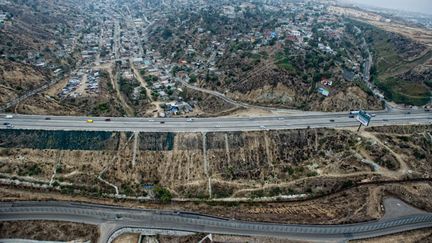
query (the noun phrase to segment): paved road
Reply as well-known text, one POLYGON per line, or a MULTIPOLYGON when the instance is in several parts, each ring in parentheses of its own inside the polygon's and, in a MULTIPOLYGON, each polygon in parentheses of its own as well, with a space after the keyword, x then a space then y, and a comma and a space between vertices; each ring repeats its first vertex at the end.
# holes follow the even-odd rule
MULTIPOLYGON (((6 119, 4 114, 0 114, 0 129, 6 129, 5 123, 11 123, 15 129, 67 130, 108 131, 128 131, 151 132, 206 132, 229 131, 245 131, 268 130, 293 129, 306 128, 323 128, 356 127, 359 123, 354 119, 349 117, 347 113, 328 113, 306 112, 284 116, 241 118, 226 117, 210 118, 193 118, 192 120, 185 118, 99 118, 56 116, 26 115, 14 115, 13 119, 6 119), (94 123, 87 123, 87 119, 92 119, 94 123)), ((431 124, 432 120, 432 112, 417 111, 413 111, 409 114, 401 111, 389 112, 377 112, 371 124, 378 126, 382 125, 423 124, 431 124)))
POLYGON ((66 221, 109 226, 109 230, 104 230, 101 236, 101 242, 108 242, 111 235, 121 228, 129 227, 183 231, 252 236, 267 236, 303 240, 322 241, 338 241, 385 235, 419 228, 432 227, 432 214, 417 210, 412 210, 399 200, 387 199, 385 203, 385 208, 390 208, 388 215, 395 211, 404 211, 405 213, 393 216, 389 215, 381 220, 355 224, 337 225, 314 225, 278 224, 251 222, 218 218, 191 213, 150 210, 143 210, 68 202, 0 202, 0 221, 33 220, 53 220, 66 221))

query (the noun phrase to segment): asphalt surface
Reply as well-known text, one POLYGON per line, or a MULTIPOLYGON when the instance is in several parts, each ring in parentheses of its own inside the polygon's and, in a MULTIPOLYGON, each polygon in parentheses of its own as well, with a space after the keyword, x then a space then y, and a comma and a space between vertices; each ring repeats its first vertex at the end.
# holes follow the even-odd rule
MULTIPOLYGON (((107 131, 127 131, 150 132, 206 132, 229 131, 246 131, 269 130, 312 128, 325 128, 355 127, 360 124, 353 118, 349 118, 348 112, 336 113, 302 112, 304 113, 293 114, 282 116, 239 118, 234 117, 200 118, 132 118, 122 117, 112 118, 100 117, 96 118, 88 117, 25 115, 14 115, 12 119, 6 119, 4 114, 0 114, 0 129, 7 129, 6 123, 12 124, 14 129, 64 130, 107 131), (93 123, 87 123, 89 119, 93 120, 93 123)), ((426 112, 421 110, 407 112, 405 111, 381 112, 375 112, 376 116, 372 119, 371 126, 389 125, 432 124, 432 112, 426 112)))
POLYGON ((103 231, 100 240, 102 242, 109 242, 110 236, 120 229, 125 228, 136 228, 161 229, 179 231, 252 236, 267 236, 310 241, 340 241, 385 235, 419 228, 432 227, 432 214, 413 209, 395 198, 385 202, 385 208, 391 208, 382 220, 355 224, 337 225, 314 225, 280 224, 250 222, 212 217, 193 213, 165 211, 132 209, 117 207, 69 202, 0 202, 0 221, 35 220, 56 220, 101 225, 110 225, 109 230, 103 231), (403 211, 403 214, 393 216, 389 214, 395 211, 403 211))

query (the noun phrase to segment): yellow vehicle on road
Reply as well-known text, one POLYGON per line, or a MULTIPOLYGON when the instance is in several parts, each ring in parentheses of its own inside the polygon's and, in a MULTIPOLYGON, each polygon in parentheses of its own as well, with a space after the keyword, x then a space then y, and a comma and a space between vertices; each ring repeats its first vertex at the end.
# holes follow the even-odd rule
POLYGON ((95 122, 91 119, 89 119, 88 118, 87 123, 93 123, 95 122))

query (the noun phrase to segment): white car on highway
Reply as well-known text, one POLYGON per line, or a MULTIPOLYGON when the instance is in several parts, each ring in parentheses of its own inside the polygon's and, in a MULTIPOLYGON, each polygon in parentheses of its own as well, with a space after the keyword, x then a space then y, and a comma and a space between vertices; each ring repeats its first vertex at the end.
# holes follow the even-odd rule
POLYGON ((259 127, 264 130, 268 131, 271 130, 266 127, 267 126, 262 125, 259 127))

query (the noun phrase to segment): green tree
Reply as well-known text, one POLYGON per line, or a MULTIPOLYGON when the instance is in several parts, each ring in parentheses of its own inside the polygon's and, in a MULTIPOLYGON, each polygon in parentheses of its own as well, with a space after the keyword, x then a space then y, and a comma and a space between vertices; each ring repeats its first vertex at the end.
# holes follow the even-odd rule
POLYGON ((192 83, 196 83, 197 82, 197 78, 196 75, 192 74, 191 76, 190 74, 190 78, 189 82, 192 83))
POLYGON ((172 196, 169 190, 159 185, 157 185, 154 189, 155 198, 161 202, 163 203, 167 203, 171 201, 172 197, 172 196))

